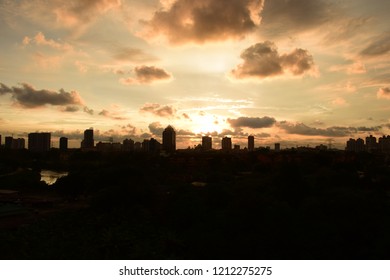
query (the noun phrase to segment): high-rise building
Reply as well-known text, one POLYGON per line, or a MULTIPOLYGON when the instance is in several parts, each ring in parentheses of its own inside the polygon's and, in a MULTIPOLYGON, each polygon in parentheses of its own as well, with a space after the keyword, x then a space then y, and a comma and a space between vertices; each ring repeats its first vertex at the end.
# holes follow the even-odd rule
POLYGON ((275 143, 274 146, 275 151, 279 152, 280 150, 280 143, 275 143))
POLYGON ((370 152, 377 150, 377 141, 376 137, 375 137, 371 135, 368 137, 366 137, 366 149, 369 153, 370 152))
POLYGON ((2 138, 0 134, 0 148, 2 144, 2 138))
POLYGON ((222 150, 227 151, 233 150, 232 149, 232 143, 231 138, 225 136, 222 140, 222 150))
POLYGON ((176 133, 172 126, 169 125, 169 126, 165 128, 162 135, 163 145, 163 150, 169 153, 175 152, 176 148, 176 133))
POLYGON ((211 150, 212 148, 212 137, 208 136, 203 136, 202 139, 202 149, 205 150, 211 150))
POLYGON ((51 140, 51 134, 49 133, 31 133, 29 134, 28 135, 28 149, 33 152, 46 152, 50 150, 51 140))
POLYGON ((86 149, 90 149, 94 148, 94 132, 92 128, 91 128, 84 131, 84 138, 81 143, 81 148, 86 149))
POLYGON ((60 137, 59 142, 60 140, 59 145, 59 149, 62 151, 66 151, 68 148, 68 138, 64 137, 60 137))
POLYGON ((248 151, 254 151, 254 136, 248 136, 248 151))
POLYGON ((9 150, 12 149, 13 143, 13 137, 9 136, 7 136, 6 135, 5 140, 4 148, 9 150))
POLYGON ((130 139, 124 139, 122 143, 123 151, 129 152, 130 151, 134 151, 134 140, 130 139))

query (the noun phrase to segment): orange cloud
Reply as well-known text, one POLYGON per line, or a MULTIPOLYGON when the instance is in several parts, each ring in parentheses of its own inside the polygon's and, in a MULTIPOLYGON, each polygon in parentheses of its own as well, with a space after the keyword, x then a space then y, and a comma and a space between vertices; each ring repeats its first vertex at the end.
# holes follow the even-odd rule
POLYGON ((388 87, 383 87, 379 89, 377 93, 377 98, 380 99, 390 99, 390 88, 388 87))
POLYGON ((290 53, 281 55, 278 52, 276 45, 273 42, 268 41, 255 44, 243 51, 240 57, 245 61, 230 72, 236 79, 253 78, 263 79, 264 78, 282 75, 288 73, 297 76, 316 71, 313 58, 307 50, 300 49, 296 49, 290 53))
POLYGON ((120 79, 120 81, 124 84, 150 84, 157 81, 167 81, 171 79, 172 75, 168 73, 163 69, 152 66, 139 66, 134 68, 135 76, 135 78, 131 77, 124 79, 120 79))
POLYGON ((230 39, 241 39, 247 34, 253 31, 260 23, 261 19, 259 15, 263 8, 264 0, 199 0, 195 1, 191 0, 176 0, 175 2, 169 1, 165 1, 165 8, 156 12, 151 20, 145 22, 146 28, 145 37, 152 38, 158 35, 164 35, 171 44, 183 44, 191 42, 198 43, 204 43, 210 41, 220 41, 230 39))

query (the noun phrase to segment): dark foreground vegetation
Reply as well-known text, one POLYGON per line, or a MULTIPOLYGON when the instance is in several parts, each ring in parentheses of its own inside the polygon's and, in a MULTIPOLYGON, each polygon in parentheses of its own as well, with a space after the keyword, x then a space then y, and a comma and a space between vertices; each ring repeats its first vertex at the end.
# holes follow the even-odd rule
MULTIPOLYGON (((4 259, 390 259, 390 162, 386 155, 360 154, 349 154, 339 151, 320 152, 316 151, 285 151, 278 153, 261 151, 250 153, 235 154, 209 153, 181 153, 168 157, 164 157, 142 154, 107 154, 74 152, 64 159, 59 153, 36 157, 25 152, 17 155, 0 154, 0 189, 19 190, 22 196, 18 203, 26 211, 17 215, 30 215, 28 219, 0 229, 0 256, 4 259), (69 176, 59 179, 55 185, 49 187, 39 181, 39 168, 64 169, 70 171, 69 176), (48 203, 30 203, 33 195, 44 197, 48 203)), ((10 217, 0 217, 0 225, 4 219, 10 217)))

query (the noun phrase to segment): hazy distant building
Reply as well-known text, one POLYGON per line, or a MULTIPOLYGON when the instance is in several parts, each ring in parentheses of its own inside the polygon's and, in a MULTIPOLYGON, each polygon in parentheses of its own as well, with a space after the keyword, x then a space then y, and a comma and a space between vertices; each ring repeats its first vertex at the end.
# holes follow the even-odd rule
POLYGON ((159 152, 161 149, 161 143, 155 139, 153 138, 151 138, 149 142, 149 151, 153 153, 159 152))
POLYGON ((372 152, 377 150, 377 141, 376 137, 375 137, 371 135, 368 137, 366 137, 366 149, 368 152, 372 152))
POLYGON ((280 150, 280 143, 275 143, 274 146, 274 150, 277 152, 281 151, 280 150))
POLYGON ((149 152, 150 150, 150 140, 146 139, 144 139, 142 143, 142 151, 145 152, 149 152))
POLYGON ((389 153, 390 151, 390 136, 383 136, 378 139, 378 147, 381 152, 385 153, 389 153))
POLYGON ((134 151, 141 151, 142 149, 142 143, 140 142, 135 142, 134 145, 134 151))
POLYGON ((12 149, 13 137, 9 136, 6 136, 5 139, 4 148, 9 150, 12 149))
POLYGON ((28 135, 28 150, 34 152, 46 152, 50 150, 51 140, 51 134, 49 133, 31 133, 29 134, 28 135))
POLYGON ((172 126, 169 125, 168 127, 164 129, 162 136, 163 144, 163 150, 170 153, 173 152, 175 152, 176 148, 176 133, 172 126))
POLYGON ((240 149, 240 145, 236 145, 238 144, 234 145, 234 151, 239 151, 240 149))
POLYGON ((359 138, 355 140, 355 139, 350 138, 347 142, 346 145, 346 150, 348 151, 357 152, 361 152, 366 150, 366 146, 363 139, 359 138))
POLYGON ((254 151, 255 144, 254 141, 254 136, 248 136, 248 151, 254 151))
POLYGON ((81 143, 81 148, 86 149, 90 149, 94 148, 94 132, 92 128, 91 128, 84 131, 84 138, 81 143))
POLYGON ((212 149, 212 137, 208 136, 203 136, 202 139, 202 149, 206 151, 212 149))
POLYGON ((64 137, 60 137, 59 142, 59 149, 62 151, 66 151, 68 148, 68 138, 64 137))
POLYGON ((134 141, 131 139, 125 139, 124 141, 123 139, 122 145, 123 151, 130 152, 130 151, 134 151, 134 141))
POLYGON ((350 138, 346 143, 346 151, 356 152, 356 140, 352 138, 350 138))
POLYGON ((232 149, 232 143, 231 138, 227 137, 223 137, 221 143, 222 141, 221 145, 222 143, 222 150, 227 151, 233 150, 232 149))

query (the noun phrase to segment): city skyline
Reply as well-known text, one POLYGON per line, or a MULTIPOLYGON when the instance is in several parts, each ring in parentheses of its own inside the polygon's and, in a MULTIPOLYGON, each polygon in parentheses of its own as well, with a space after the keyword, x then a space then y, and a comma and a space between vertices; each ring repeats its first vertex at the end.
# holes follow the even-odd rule
MULTIPOLYGON (((46 3, 39 0, 0 1, 0 33, 2 37, 0 60, 0 134, 4 137, 26 138, 29 132, 51 132, 53 141, 59 142, 59 137, 67 137, 70 149, 79 147, 85 128, 94 126, 95 140, 102 141, 112 138, 119 140, 130 138, 139 141, 152 138, 161 139, 163 129, 170 124, 175 127, 177 148, 181 149, 200 144, 204 134, 219 140, 226 136, 234 138, 234 143, 246 147, 248 135, 254 135, 257 147, 281 143, 281 147, 314 146, 332 141, 334 147, 343 149, 349 138, 364 138, 370 135, 377 137, 390 134, 390 118, 387 112, 390 104, 390 35, 388 14, 390 3, 383 1, 350 0, 346 1, 307 0, 273 1, 203 0, 194 2, 182 0, 154 0, 142 1, 122 0, 67 1, 57 0, 46 3)), ((220 141, 213 141, 214 146, 220 148, 220 141)))

